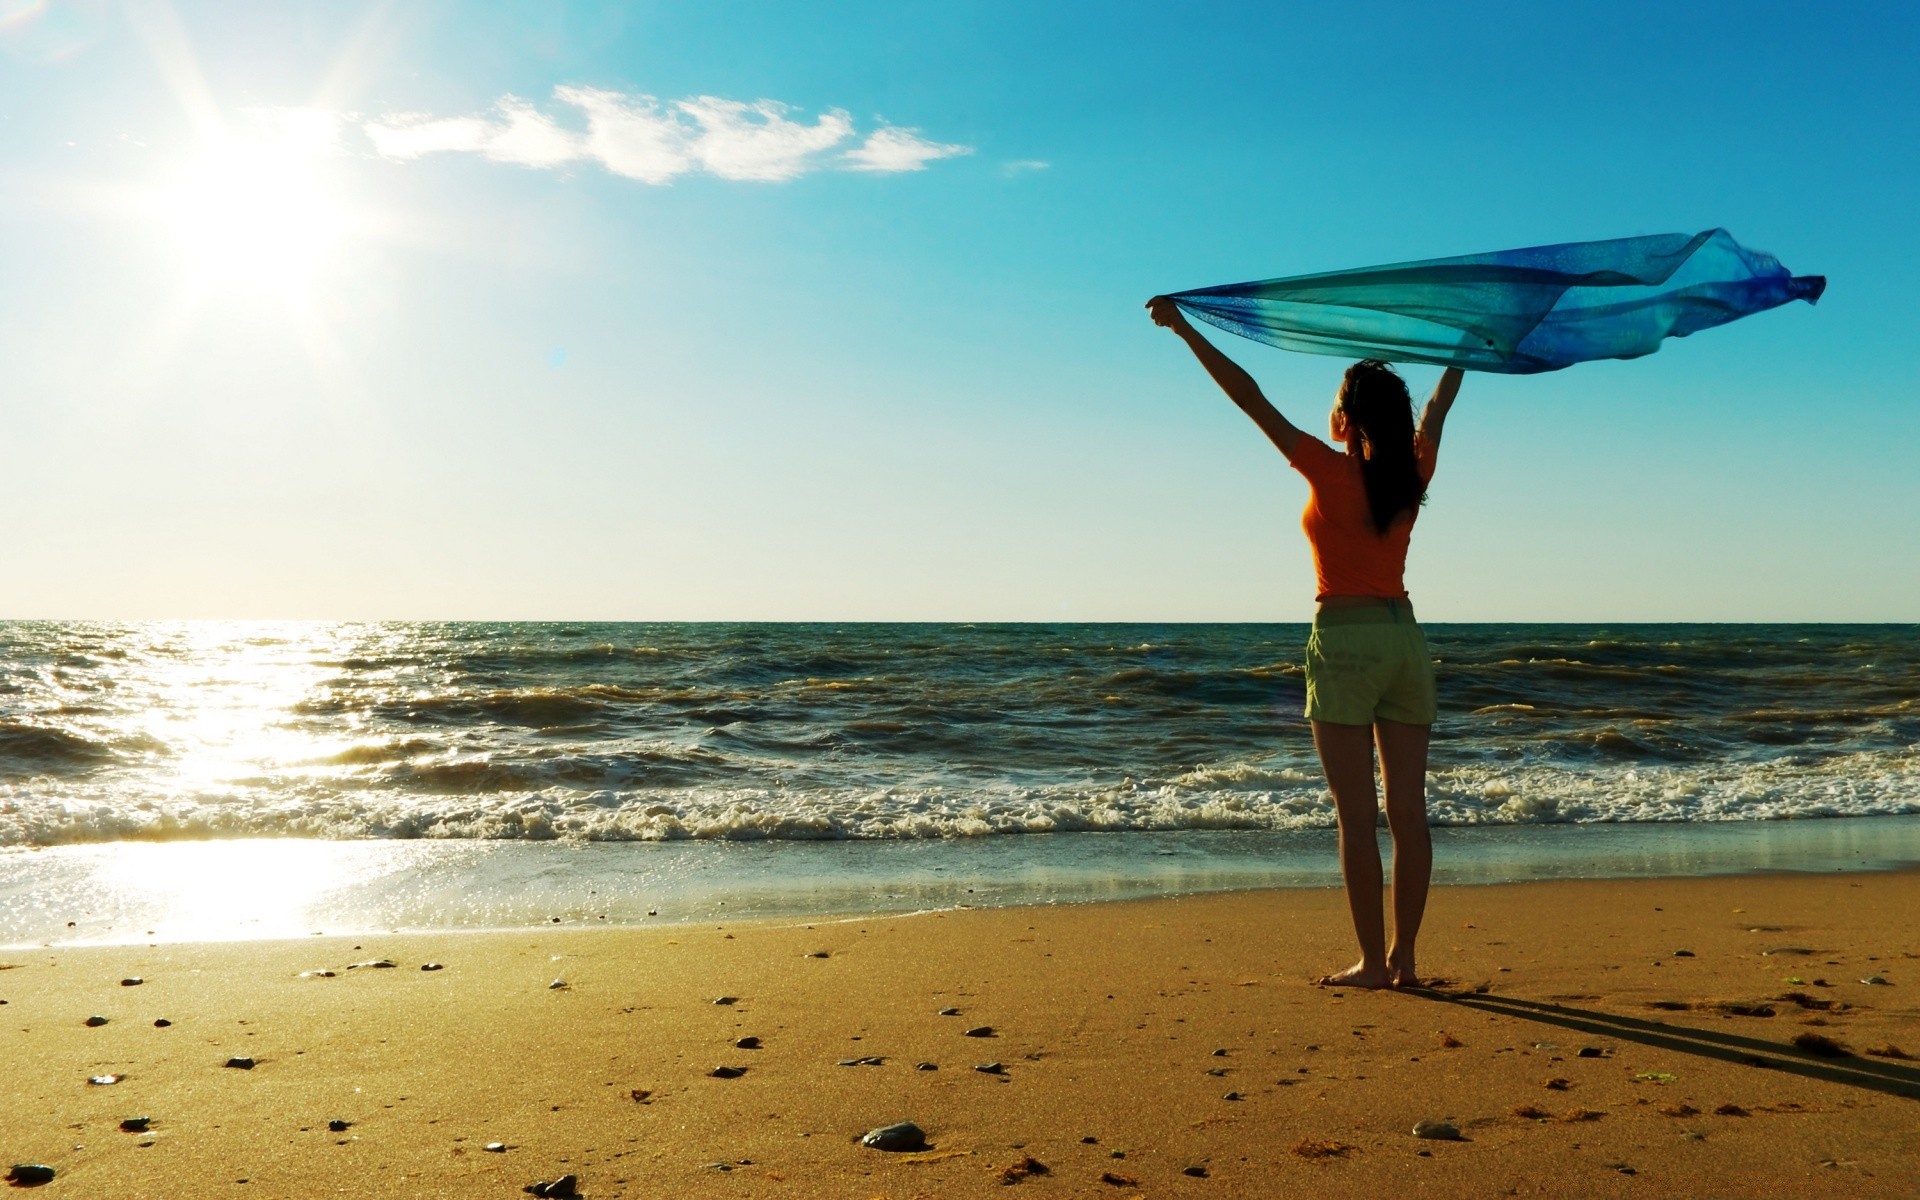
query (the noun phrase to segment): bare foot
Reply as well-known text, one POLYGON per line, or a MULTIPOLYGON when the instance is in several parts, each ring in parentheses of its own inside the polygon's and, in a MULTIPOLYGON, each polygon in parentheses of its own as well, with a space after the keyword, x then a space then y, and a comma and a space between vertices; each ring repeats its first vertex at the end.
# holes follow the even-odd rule
POLYGON ((1387 961, 1387 971, 1389 978, 1389 986, 1396 988, 1416 987, 1421 986, 1415 967, 1414 954, 1410 949, 1403 953, 1397 948, 1388 952, 1387 961))
POLYGON ((1385 967, 1371 966, 1363 961, 1341 972, 1321 977, 1316 984, 1323 986, 1344 986, 1368 989, 1381 989, 1391 986, 1390 974, 1385 967))

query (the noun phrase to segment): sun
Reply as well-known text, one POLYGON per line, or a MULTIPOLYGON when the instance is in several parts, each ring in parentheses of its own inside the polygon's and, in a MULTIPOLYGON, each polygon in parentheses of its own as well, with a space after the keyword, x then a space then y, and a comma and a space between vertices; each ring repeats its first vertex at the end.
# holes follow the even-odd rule
POLYGON ((204 137, 194 157, 155 196, 158 214, 172 234, 197 290, 278 294, 289 299, 301 299, 339 251, 355 224, 352 212, 336 193, 327 176, 327 139, 297 127, 241 135, 219 130, 204 137))

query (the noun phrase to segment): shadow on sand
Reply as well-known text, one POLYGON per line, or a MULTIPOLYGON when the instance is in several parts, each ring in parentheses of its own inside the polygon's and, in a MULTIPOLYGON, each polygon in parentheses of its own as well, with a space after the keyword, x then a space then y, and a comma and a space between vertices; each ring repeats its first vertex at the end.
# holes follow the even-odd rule
POLYGON ((1628 1041, 1664 1050, 1774 1070, 1911 1099, 1920 1099, 1920 1069, 1891 1062, 1845 1055, 1837 1057, 1817 1056, 1788 1044, 1717 1031, 1669 1024, 1553 1003, 1546 1003, 1478 992, 1460 992, 1427 987, 1402 990, 1432 1001, 1530 1021, 1597 1036, 1628 1041))

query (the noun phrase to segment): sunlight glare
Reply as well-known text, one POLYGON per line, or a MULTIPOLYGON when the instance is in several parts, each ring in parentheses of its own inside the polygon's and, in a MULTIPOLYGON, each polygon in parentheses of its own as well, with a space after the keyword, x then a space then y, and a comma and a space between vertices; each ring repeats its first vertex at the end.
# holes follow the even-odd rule
POLYGON ((290 299, 300 299, 354 226, 351 213, 330 188, 323 169, 326 147, 310 133, 283 129, 268 136, 238 137, 223 133, 206 138, 195 160, 160 194, 159 209, 176 238, 200 289, 277 293, 290 299))

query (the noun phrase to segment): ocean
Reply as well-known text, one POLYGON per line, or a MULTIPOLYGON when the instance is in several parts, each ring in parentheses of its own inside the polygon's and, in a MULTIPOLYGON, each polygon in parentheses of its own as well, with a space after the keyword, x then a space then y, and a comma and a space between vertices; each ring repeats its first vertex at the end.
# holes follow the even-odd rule
MULTIPOLYGON (((0 943, 96 938, 177 922, 176 875, 315 876, 314 908, 254 921, 210 910, 205 921, 238 935, 299 925, 397 927, 906 908, 929 904, 1073 899, 1331 879, 1331 812, 1303 717, 1302 624, 986 624, 0 623, 0 943)), ((1440 682, 1429 789, 1444 878, 1894 863, 1920 856, 1920 636, 1914 625, 1428 625, 1440 682)))

